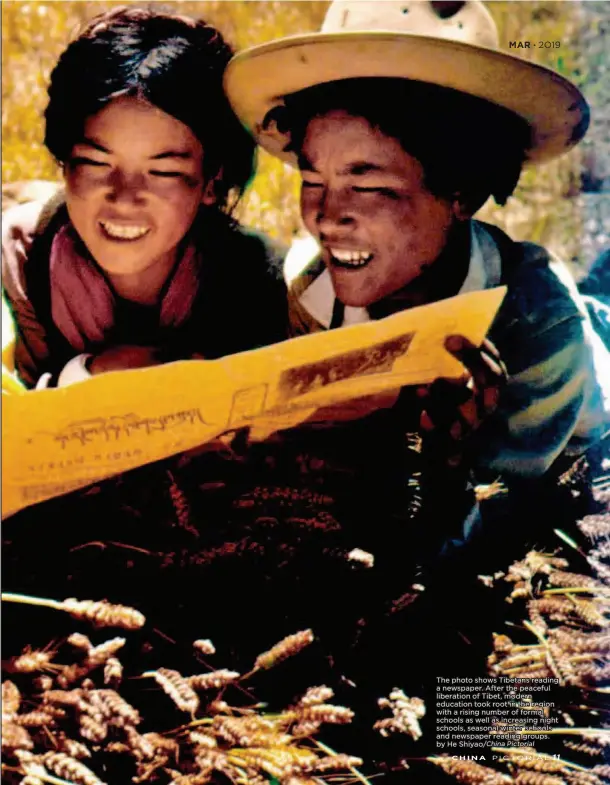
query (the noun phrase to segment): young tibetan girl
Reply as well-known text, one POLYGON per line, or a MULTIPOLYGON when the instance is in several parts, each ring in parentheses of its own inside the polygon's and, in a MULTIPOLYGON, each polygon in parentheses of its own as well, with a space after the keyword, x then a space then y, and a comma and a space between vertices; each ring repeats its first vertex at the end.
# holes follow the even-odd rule
POLYGON ((27 386, 65 385, 94 374, 198 356, 212 358, 272 343, 285 338, 285 288, 269 242, 237 225, 229 215, 253 174, 254 144, 233 115, 222 89, 223 71, 233 52, 213 26, 187 17, 131 7, 108 12, 94 18, 62 54, 51 76, 44 143, 62 167, 66 190, 48 204, 32 202, 8 210, 3 220, 3 282, 16 324, 15 368, 27 386))

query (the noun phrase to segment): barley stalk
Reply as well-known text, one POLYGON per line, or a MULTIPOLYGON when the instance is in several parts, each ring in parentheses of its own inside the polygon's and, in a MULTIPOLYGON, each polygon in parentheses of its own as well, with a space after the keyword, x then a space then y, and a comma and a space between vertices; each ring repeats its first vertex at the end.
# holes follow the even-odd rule
POLYGON ((543 773, 531 771, 518 771, 513 781, 517 785, 565 785, 565 781, 561 778, 543 773))
POLYGON ((46 598, 41 598, 12 593, 1 593, 1 601, 26 604, 50 608, 55 610, 66 611, 75 618, 88 620, 99 626, 114 626, 129 629, 137 629, 145 625, 145 617, 139 612, 132 608, 125 606, 111 604, 104 601, 97 601, 87 600, 79 601, 74 598, 69 598, 61 602, 46 598))
POLYGON ((188 681, 177 671, 165 668, 160 668, 155 671, 144 673, 143 677, 153 677, 180 710, 194 714, 197 710, 199 706, 199 698, 190 685, 188 681))
POLYGON ((254 670, 261 669, 269 669, 285 659, 298 653, 314 641, 313 632, 309 629, 288 636, 276 644, 269 650, 264 652, 257 657, 254 666, 254 670))
POLYGON ((198 639, 193 642, 193 646, 196 650, 198 652, 205 655, 212 655, 216 653, 216 650, 212 642, 208 639, 198 639))
MULTIPOLYGON (((370 780, 361 773, 356 767, 350 766, 349 769, 350 773, 363 785, 371 785, 370 780)), ((315 739, 314 742, 316 746, 328 755, 337 755, 337 752, 328 746, 317 739, 315 739)))
POLYGON ((2 683, 2 716, 15 714, 19 709, 21 701, 21 695, 19 690, 13 682, 7 680, 2 683))
POLYGON ((219 689, 229 684, 239 678, 239 672, 223 669, 204 674, 194 675, 187 678, 188 682, 192 688, 199 690, 219 689))
POLYGON ((84 600, 80 601, 75 598, 68 598, 59 604, 61 609, 66 611, 75 618, 88 620, 100 627, 110 626, 133 630, 141 628, 145 623, 146 619, 140 612, 127 606, 111 604, 105 601, 84 600))
POLYGON ((114 656, 119 649, 123 647, 126 642, 125 638, 117 637, 89 649, 84 663, 93 669, 106 663, 109 658, 114 656))
POLYGON ((24 595, 12 593, 2 593, 1 598, 2 602, 11 602, 46 607, 57 610, 63 610, 60 602, 45 598, 40 598, 24 595))
POLYGON ((123 671, 123 667, 120 661, 114 657, 109 657, 104 666, 104 684, 114 686, 118 686, 122 680, 123 671))
POLYGON ((318 687, 311 687, 306 692, 298 701, 298 706, 310 706, 324 703, 332 698, 334 694, 333 690, 326 686, 320 686, 318 687))
POLYGON ((68 778, 76 785, 105 785, 89 768, 79 761, 63 753, 50 752, 41 757, 45 766, 49 768, 52 772, 64 778, 68 778))
POLYGON ((30 777, 30 781, 28 785, 39 785, 39 783, 50 783, 50 785, 74 785, 74 783, 50 774, 41 766, 36 765, 31 768, 32 774, 27 774, 25 779, 22 781, 21 785, 25 785, 27 777, 30 777))
POLYGON ((68 643, 78 649, 88 652, 93 646, 90 640, 86 635, 79 633, 72 633, 67 639, 67 643, 68 643))

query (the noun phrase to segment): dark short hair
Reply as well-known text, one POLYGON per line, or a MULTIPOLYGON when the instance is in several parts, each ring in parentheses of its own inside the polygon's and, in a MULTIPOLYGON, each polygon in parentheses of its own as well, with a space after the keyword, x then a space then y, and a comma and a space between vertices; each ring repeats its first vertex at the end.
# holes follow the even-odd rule
POLYGON ((127 95, 140 97, 188 126, 202 144, 204 151, 204 176, 211 177, 221 172, 217 186, 218 205, 230 213, 253 175, 255 144, 234 115, 223 90, 222 78, 233 51, 218 30, 205 22, 170 12, 134 7, 121 7, 99 15, 92 19, 61 55, 52 73, 48 91, 49 101, 45 114, 46 123, 45 144, 54 157, 62 164, 68 161, 73 147, 82 137, 86 119, 97 113, 117 97, 127 95))
POLYGON ((284 105, 273 110, 278 129, 290 135, 290 149, 296 152, 301 148, 309 120, 333 110, 343 110, 354 116, 362 117, 384 134, 397 140, 405 151, 417 159, 424 169, 426 186, 438 197, 451 199, 460 194, 466 205, 474 212, 492 195, 498 204, 504 204, 516 187, 531 139, 531 129, 523 119, 502 107, 455 90, 412 80, 384 78, 357 78, 321 84, 287 96, 284 105))

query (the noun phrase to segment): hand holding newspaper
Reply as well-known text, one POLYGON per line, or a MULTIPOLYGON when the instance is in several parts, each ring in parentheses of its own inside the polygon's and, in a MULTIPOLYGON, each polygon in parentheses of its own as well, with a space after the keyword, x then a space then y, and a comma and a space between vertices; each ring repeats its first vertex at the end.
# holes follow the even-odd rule
POLYGON ((403 386, 427 384, 440 377, 461 376, 464 367, 443 347, 445 337, 460 333, 477 346, 482 342, 505 295, 504 286, 486 291, 470 293, 402 312, 378 321, 296 338, 271 346, 212 361, 190 360, 147 369, 104 374, 65 388, 3 395, 3 450, 2 513, 4 517, 34 503, 74 490, 102 479, 210 442, 228 431, 249 427, 251 439, 262 440, 275 431, 291 428, 313 418, 321 410, 367 396, 391 392, 403 386))

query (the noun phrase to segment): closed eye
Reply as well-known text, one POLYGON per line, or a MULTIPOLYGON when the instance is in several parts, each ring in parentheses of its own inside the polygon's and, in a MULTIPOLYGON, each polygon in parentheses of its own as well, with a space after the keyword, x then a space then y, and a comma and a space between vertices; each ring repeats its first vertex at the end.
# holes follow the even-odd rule
POLYGON ((167 171, 151 170, 150 173, 151 175, 159 177, 172 178, 181 177, 185 176, 185 173, 177 171, 167 171))
POLYGON ((320 188, 322 187, 322 183, 313 182, 304 180, 302 182, 302 187, 307 188, 320 188))
POLYGON ((352 190, 357 193, 377 193, 394 199, 398 199, 398 195, 396 191, 393 190, 386 187, 371 187, 353 186, 352 190))
POLYGON ((99 161, 89 158, 83 156, 79 156, 71 159, 70 163, 74 166, 82 165, 86 165, 100 167, 105 167, 110 165, 104 162, 99 161))

